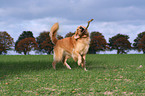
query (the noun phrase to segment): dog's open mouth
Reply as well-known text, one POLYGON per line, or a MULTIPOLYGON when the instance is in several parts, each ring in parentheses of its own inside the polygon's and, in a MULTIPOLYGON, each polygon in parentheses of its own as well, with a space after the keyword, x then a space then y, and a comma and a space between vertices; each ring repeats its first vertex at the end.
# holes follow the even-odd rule
POLYGON ((80 25, 81 32, 80 37, 83 37, 81 36, 87 35, 87 30, 81 26, 80 25))

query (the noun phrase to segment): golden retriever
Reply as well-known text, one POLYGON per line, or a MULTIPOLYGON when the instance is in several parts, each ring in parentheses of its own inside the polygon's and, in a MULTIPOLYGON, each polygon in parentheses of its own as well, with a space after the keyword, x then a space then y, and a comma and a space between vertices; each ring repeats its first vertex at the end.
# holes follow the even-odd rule
POLYGON ((60 24, 56 23, 51 27, 50 34, 49 34, 52 41, 55 44, 54 49, 54 56, 53 58, 54 60, 52 64, 53 68, 56 69, 56 63, 62 61, 65 66, 69 69, 71 69, 71 67, 66 63, 67 59, 72 57, 75 60, 73 61, 77 61, 78 65, 83 67, 86 72, 87 70, 86 71, 85 61, 87 52, 88 52, 90 41, 89 33, 87 29, 89 25, 89 23, 94 19, 90 19, 92 20, 88 21, 88 26, 86 27, 82 26, 78 26, 76 31, 74 35, 72 37, 68 37, 60 40, 57 40, 56 36, 58 28, 59 30, 59 25, 60 24))

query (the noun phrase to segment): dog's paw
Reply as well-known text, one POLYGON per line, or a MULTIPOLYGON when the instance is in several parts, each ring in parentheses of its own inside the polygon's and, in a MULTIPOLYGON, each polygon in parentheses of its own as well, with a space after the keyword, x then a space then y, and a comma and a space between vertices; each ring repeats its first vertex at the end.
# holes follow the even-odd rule
POLYGON ((80 60, 78 60, 78 66, 80 66, 82 61, 80 60))
POLYGON ((84 69, 85 71, 89 71, 85 68, 84 69))
POLYGON ((68 65, 65 66, 69 69, 70 69, 72 68, 68 65))

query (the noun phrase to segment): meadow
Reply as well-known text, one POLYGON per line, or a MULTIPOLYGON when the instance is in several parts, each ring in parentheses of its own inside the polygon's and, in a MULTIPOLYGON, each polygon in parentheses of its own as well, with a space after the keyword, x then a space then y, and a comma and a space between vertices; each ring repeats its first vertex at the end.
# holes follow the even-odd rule
POLYGON ((86 64, 88 71, 85 71, 79 66, 72 59, 68 60, 68 64, 70 65, 72 69, 70 70, 65 67, 62 63, 58 63, 56 67, 56 70, 53 69, 51 65, 53 59, 51 55, 6 55, 0 56, 0 96, 37 96, 35 95, 42 96, 79 96, 77 95, 84 96, 91 96, 118 95, 124 95, 141 96, 145 95, 145 55, 143 54, 128 54, 124 55, 110 54, 105 54, 101 55, 101 54, 92 55, 88 54, 86 60, 87 58, 86 64))

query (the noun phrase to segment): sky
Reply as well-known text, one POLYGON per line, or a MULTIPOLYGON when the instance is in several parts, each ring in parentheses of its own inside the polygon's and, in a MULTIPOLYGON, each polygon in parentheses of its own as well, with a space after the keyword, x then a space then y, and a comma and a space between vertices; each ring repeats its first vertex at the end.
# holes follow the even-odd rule
POLYGON ((77 26, 82 25, 87 26, 87 21, 91 19, 95 20, 90 24, 89 29, 88 29, 90 33, 94 31, 97 31, 102 33, 107 41, 108 42, 110 38, 118 34, 119 33, 127 35, 129 35, 129 39, 132 44, 138 33, 145 31, 145 0, 0 0, 0 31, 7 31, 11 36, 15 42, 23 31, 32 31, 35 38, 36 37, 42 32, 45 31, 50 31, 51 26, 55 23, 58 22, 60 26, 58 33, 59 34, 63 36, 69 32, 73 32, 76 30, 77 26))

